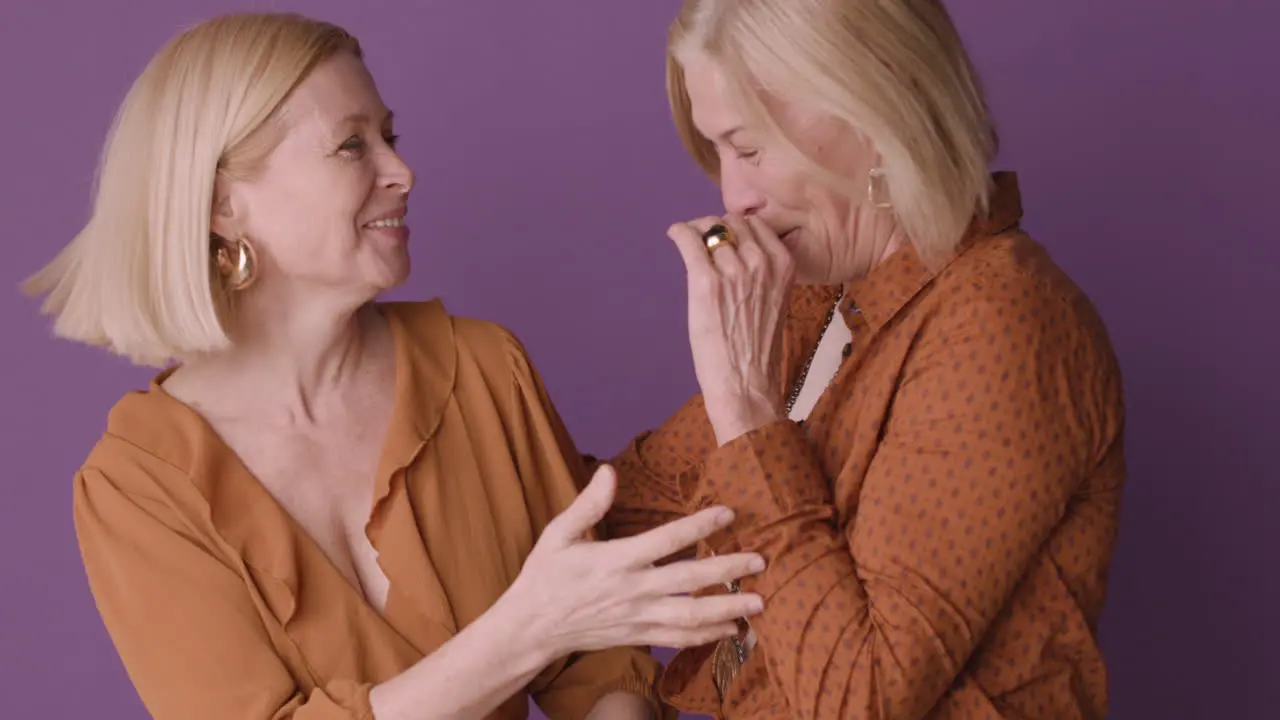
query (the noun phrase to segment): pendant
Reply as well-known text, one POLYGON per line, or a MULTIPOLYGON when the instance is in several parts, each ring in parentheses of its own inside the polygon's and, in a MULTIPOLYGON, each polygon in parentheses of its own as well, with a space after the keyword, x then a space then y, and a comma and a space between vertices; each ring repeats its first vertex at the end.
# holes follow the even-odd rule
POLYGON ((723 701, 730 686, 736 678, 741 666, 741 654, 736 636, 731 638, 723 638, 717 643, 713 660, 713 675, 715 684, 721 700, 723 701))

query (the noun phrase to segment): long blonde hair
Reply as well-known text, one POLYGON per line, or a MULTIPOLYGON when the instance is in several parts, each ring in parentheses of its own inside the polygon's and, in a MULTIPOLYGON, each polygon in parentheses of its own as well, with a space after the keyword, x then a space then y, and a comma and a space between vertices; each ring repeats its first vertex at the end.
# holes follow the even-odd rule
MULTIPOLYGON (((918 253, 928 262, 950 255, 976 213, 987 212, 991 187, 990 163, 998 143, 978 78, 949 15, 939 0, 686 0, 668 32, 667 85, 673 119, 683 143, 696 162, 713 178, 718 178, 718 157, 712 144, 694 127, 682 64, 695 52, 713 61, 724 76, 729 90, 751 120, 799 152, 782 134, 762 98, 762 92, 785 103, 797 103, 841 121, 867 139, 878 153, 894 211, 918 253)), ((844 178, 851 192, 866 191, 868 178, 844 178)), ((816 174, 824 175, 815 158, 807 158, 816 174)))
POLYGON ((222 350, 230 344, 224 321, 228 299, 218 281, 212 260, 211 216, 216 175, 247 177, 257 171, 282 134, 274 118, 285 99, 317 64, 342 51, 362 55, 358 41, 338 26, 288 13, 235 13, 205 21, 175 36, 156 54, 132 86, 119 109, 108 136, 95 179, 93 211, 87 224, 50 262, 22 284, 24 292, 45 296, 41 310, 54 317, 54 333, 59 337, 104 347, 139 364, 162 365, 177 356, 222 350))

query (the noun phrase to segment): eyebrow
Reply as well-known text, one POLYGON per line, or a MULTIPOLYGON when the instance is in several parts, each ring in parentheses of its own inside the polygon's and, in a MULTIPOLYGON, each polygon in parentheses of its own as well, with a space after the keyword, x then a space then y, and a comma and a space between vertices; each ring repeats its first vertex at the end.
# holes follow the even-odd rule
POLYGON ((736 126, 724 131, 723 131, 716 136, 715 141, 722 142, 728 142, 732 141, 733 137, 738 134, 745 131, 745 127, 741 126, 736 126))
MULTIPOLYGON (((341 119, 339 124, 343 125, 352 124, 367 124, 371 122, 370 116, 362 112, 356 112, 346 115, 341 119)), ((394 118, 394 112, 388 109, 382 124, 390 123, 394 118)))

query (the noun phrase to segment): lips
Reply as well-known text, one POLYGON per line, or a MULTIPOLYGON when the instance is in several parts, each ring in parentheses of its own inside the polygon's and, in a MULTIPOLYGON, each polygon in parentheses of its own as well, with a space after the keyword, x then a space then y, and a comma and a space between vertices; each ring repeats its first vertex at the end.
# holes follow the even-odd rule
POLYGON ((410 230, 405 221, 406 208, 402 206, 382 213, 373 219, 363 224, 362 229, 376 235, 391 239, 394 243, 403 243, 408 241, 410 230))
POLYGON ((405 227, 405 218, 407 214, 407 204, 399 203, 385 208, 380 212, 364 223, 363 227, 373 229, 395 229, 405 227))

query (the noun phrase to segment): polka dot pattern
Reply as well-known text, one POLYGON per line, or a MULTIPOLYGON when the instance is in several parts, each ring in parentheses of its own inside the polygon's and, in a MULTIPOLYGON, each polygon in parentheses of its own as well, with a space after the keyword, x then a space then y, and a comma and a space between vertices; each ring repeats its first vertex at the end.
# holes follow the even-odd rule
MULTIPOLYGON (((680 652, 661 680, 664 697, 683 710, 729 718, 1102 718, 1107 710, 1107 674, 1095 637, 1116 535, 1118 505, 1125 472, 1122 446, 1123 400, 1119 370, 1104 325, 1082 293, 1018 227, 1021 212, 1015 176, 999 173, 992 214, 974 225, 956 258, 935 273, 906 249, 847 290, 839 312, 853 332, 853 345, 839 372, 804 425, 779 420, 717 448, 701 399, 695 397, 661 427, 636 439, 614 462, 621 476, 619 499, 608 521, 611 534, 633 534, 713 503, 736 509, 737 522, 699 548, 699 554, 753 550, 765 555, 769 568, 742 586, 767 598, 766 612, 751 621, 760 641, 722 702, 713 684, 707 648, 680 652)), ((837 295, 834 288, 805 288, 798 292, 789 315, 784 373, 793 380, 820 337, 822 319, 837 295)))

